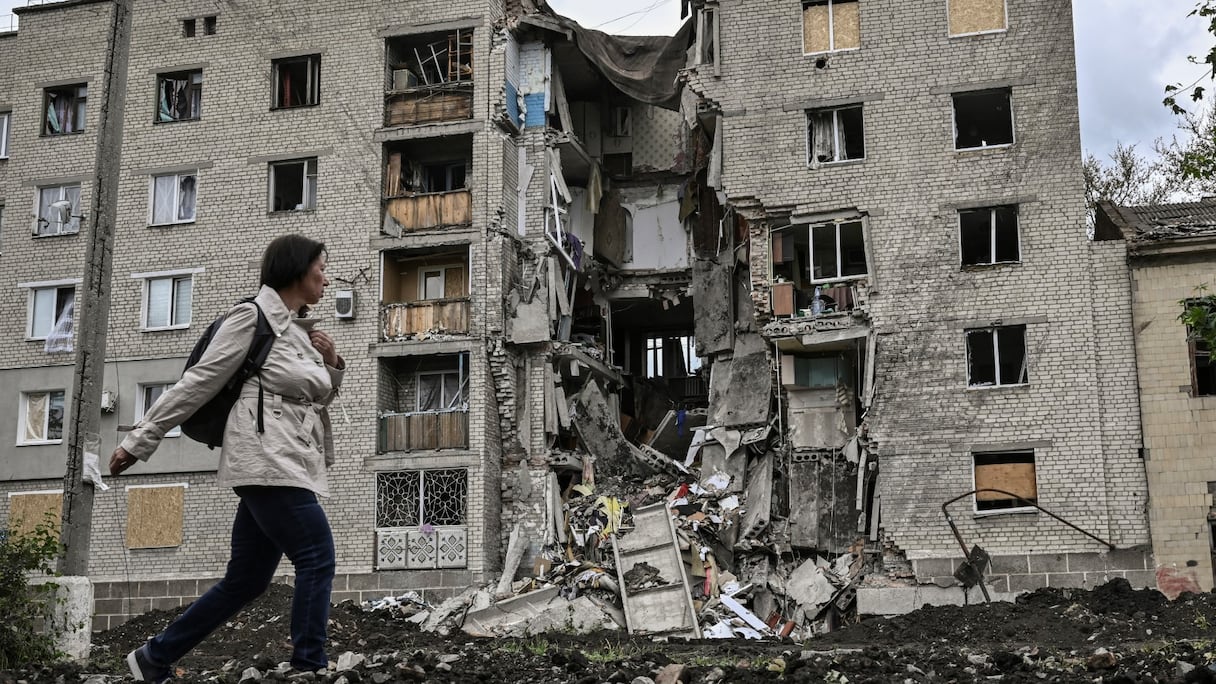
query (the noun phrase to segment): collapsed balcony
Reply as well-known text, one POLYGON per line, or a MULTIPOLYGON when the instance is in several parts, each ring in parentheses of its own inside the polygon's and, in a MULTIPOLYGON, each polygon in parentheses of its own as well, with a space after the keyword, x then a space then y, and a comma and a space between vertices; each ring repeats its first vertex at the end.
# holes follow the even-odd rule
POLYGON ((381 362, 381 405, 378 446, 378 453, 425 451, 443 449, 467 449, 469 445, 467 354, 443 355, 387 359, 381 362))
POLYGON ((455 250, 449 247, 438 250, 401 250, 387 251, 382 254, 382 287, 380 315, 381 341, 387 342, 436 335, 464 335, 469 333, 471 299, 469 295, 469 260, 467 247, 455 250))
POLYGON ((471 119, 473 112, 473 29, 459 29, 450 33, 435 33, 392 38, 386 41, 388 87, 385 96, 385 126, 401 126, 471 119))
POLYGON ((472 135, 466 135, 385 145, 385 172, 383 193, 384 213, 382 232, 399 237, 401 233, 449 226, 466 226, 472 224, 471 197, 467 181, 471 167, 472 151, 472 135))

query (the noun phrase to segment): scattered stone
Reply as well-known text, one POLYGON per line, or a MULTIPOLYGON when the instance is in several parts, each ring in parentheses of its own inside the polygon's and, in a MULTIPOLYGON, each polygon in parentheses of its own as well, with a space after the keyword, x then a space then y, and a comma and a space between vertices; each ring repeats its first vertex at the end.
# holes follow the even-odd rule
POLYGON ((639 676, 634 678, 631 682, 631 684, 656 684, 654 680, 649 677, 643 676, 639 676))
POLYGON ((1197 667, 1185 661, 1179 660, 1176 664, 1176 672, 1179 677, 1184 677, 1191 671, 1196 669, 1197 667))
POLYGON ((347 671, 355 668, 367 659, 364 655, 348 651, 341 654, 337 661, 336 669, 339 671, 347 671))
POLYGON ((262 672, 255 667, 251 667, 244 669, 240 677, 239 682, 261 681, 263 678, 262 672))
POLYGON ((1098 648, 1086 661, 1086 668, 1092 671, 1097 670, 1107 670, 1117 668, 1118 661, 1118 657, 1113 653, 1104 648, 1098 648))
POLYGON ((685 665, 676 663, 673 663, 660 668, 655 678, 655 684, 676 684, 683 681, 685 669, 685 665))
POLYGON ((437 661, 441 663, 445 663, 449 664, 457 661, 461 659, 461 656, 456 654, 446 654, 438 656, 437 661))

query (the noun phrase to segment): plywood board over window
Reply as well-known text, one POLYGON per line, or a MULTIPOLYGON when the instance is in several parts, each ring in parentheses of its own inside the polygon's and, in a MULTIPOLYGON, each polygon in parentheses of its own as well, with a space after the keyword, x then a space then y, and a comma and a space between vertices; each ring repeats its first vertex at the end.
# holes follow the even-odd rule
POLYGON ((14 534, 25 534, 33 531, 35 527, 47 520, 52 521, 55 535, 57 538, 61 523, 62 491, 42 491, 38 492, 13 493, 9 495, 9 530, 14 534))
POLYGON ((948 0, 949 26, 950 35, 957 35, 1002 30, 1006 29, 1006 15, 1005 0, 948 0))
POLYGON ((1025 506, 1029 503, 1037 503, 1037 484, 1034 453, 1030 451, 1022 452, 990 453, 978 453, 974 455, 975 468, 974 473, 976 490, 993 489, 1002 491, 979 491, 975 494, 977 509, 982 511, 1005 508, 1016 508, 1025 506))
POLYGON ((127 549, 161 548, 181 546, 182 541, 185 483, 160 486, 136 486, 128 488, 127 525, 127 549))
POLYGON ((804 53, 808 54, 838 50, 854 49, 860 47, 860 20, 858 0, 806 0, 803 4, 803 29, 804 53))

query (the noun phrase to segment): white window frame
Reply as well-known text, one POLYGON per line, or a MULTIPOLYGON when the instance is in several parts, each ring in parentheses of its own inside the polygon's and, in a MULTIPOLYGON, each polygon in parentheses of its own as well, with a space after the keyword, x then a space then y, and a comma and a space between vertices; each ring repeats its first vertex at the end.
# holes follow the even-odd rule
POLYGON ((193 268, 168 271, 137 273, 131 275, 132 279, 142 280, 142 300, 140 312, 140 329, 144 332, 185 329, 191 326, 193 311, 193 298, 196 275, 205 272, 204 268, 193 268), (177 305, 175 285, 171 287, 171 296, 169 317, 170 325, 150 327, 148 321, 151 281, 163 279, 171 279, 175 282, 187 278, 191 279, 191 296, 190 317, 183 323, 172 323, 177 305))
POLYGON ((0 113, 0 159, 9 159, 9 140, 10 136, 12 111, 4 111, 0 113))
POLYGON ((270 162, 268 166, 268 210, 273 213, 285 213, 316 210, 318 178, 318 157, 305 157, 302 158, 270 162), (275 172, 277 168, 290 166, 302 164, 303 168, 301 194, 303 207, 286 209, 274 209, 276 183, 275 172))
POLYGON ((859 218, 850 220, 813 223, 808 225, 808 265, 810 269, 808 276, 808 282, 817 285, 846 282, 862 279, 869 277, 869 270, 871 266, 867 244, 868 233, 865 222, 859 218), (845 276, 841 274, 843 270, 843 261, 840 232, 843 225, 857 224, 861 231, 863 248, 866 252, 866 273, 845 276), (836 276, 827 278, 816 278, 814 274, 815 260, 815 228, 830 225, 835 227, 836 276))
MULTIPOLYGON (((1029 453, 1034 469, 1036 493, 1038 491, 1039 473, 1038 465, 1040 453, 1038 449, 1029 448, 1025 449, 1014 449, 999 451, 974 451, 970 453, 972 490, 979 488, 976 481, 977 456, 996 456, 1029 453)), ((977 495, 972 494, 972 512, 975 517, 981 517, 1014 514, 1035 513, 1039 510, 1033 506, 1023 505, 1006 508, 980 509, 977 495)), ((1036 504, 1040 498, 1036 496, 1036 504)))
POLYGON ((418 301, 434 301, 440 299, 445 299, 453 295, 449 295, 446 291, 447 272, 450 270, 464 270, 463 264, 442 264, 444 265, 426 266, 419 267, 419 273, 418 292, 419 296, 418 301), (441 293, 439 297, 426 297, 426 277, 428 273, 434 273, 439 271, 441 279, 441 293))
POLYGON ((953 138, 952 147, 955 152, 1007 148, 1014 146, 1018 140, 1012 88, 1005 87, 974 91, 964 91, 951 93, 951 109, 953 138), (1010 141, 1006 143, 999 143, 967 147, 958 147, 959 127, 956 98, 960 96, 964 97, 984 92, 1002 92, 1006 94, 1009 111, 1010 141))
POLYGON ((955 34, 950 32, 950 27, 951 5, 954 0, 947 0, 946 5, 946 20, 947 36, 952 38, 957 37, 981 35, 1007 32, 1009 27, 1009 23, 1008 0, 1002 0, 1002 4, 1004 12, 1003 17, 1003 21, 1004 27, 999 29, 990 29, 972 32, 955 34))
POLYGON ((450 370, 418 371, 415 375, 415 412, 432 411, 457 411, 467 407, 468 399, 466 387, 468 380, 467 376, 463 377, 459 368, 450 370), (422 399, 422 394, 420 390, 422 376, 449 375, 457 376, 458 384, 458 398, 463 395, 464 399, 457 408, 450 408, 451 401, 446 396, 446 383, 441 379, 440 384, 441 394, 440 409, 425 409, 421 407, 422 399))
POLYGON ((80 230, 81 213, 79 205, 83 198, 83 192, 80 182, 54 185, 37 186, 35 190, 32 214, 34 215, 33 235, 38 238, 65 235, 78 234, 80 230), (46 227, 55 226, 59 227, 53 232, 42 232, 41 216, 42 196, 43 192, 56 191, 58 196, 55 201, 66 199, 66 192, 73 187, 77 190, 77 204, 71 209, 69 222, 64 224, 47 220, 46 227))
MULTIPOLYGON (((147 395, 148 391, 154 388, 161 388, 162 395, 176 384, 174 381, 166 382, 139 383, 135 411, 135 421, 137 422, 143 418, 147 411, 152 405, 147 402, 147 395)), ((182 435, 180 425, 166 432, 163 437, 177 437, 182 435)))
MULTIPOLYGON (((826 0, 828 7, 828 29, 829 49, 825 51, 817 51, 811 52, 807 50, 805 39, 805 31, 803 31, 802 46, 804 56, 809 56, 822 55, 840 52, 855 51, 860 49, 860 44, 856 47, 838 48, 835 45, 835 19, 834 15, 835 5, 841 2, 856 2, 859 6, 862 0, 826 0)), ((800 2, 799 6, 800 10, 800 20, 805 21, 803 14, 806 9, 807 2, 800 2)))
POLYGON ((981 390, 1029 386, 1029 358, 1030 352, 1028 339, 1029 327, 1024 325, 1000 325, 987 327, 969 328, 964 330, 964 344, 966 355, 966 374, 967 390, 981 390), (1026 372, 1027 381, 1023 382, 1001 383, 1001 355, 998 330, 1022 327, 1023 335, 1023 366, 1026 372), (971 374, 971 347, 970 342, 972 333, 991 332, 994 358, 994 384, 973 384, 971 374))
POLYGON ((864 104, 856 103, 835 107, 812 109, 806 110, 805 158, 809 167, 813 168, 822 165, 863 162, 867 157, 868 151, 864 111, 864 104), (844 146, 842 138, 842 127, 838 116, 842 110, 858 109, 861 113, 861 131, 863 154, 859 157, 854 158, 842 157, 844 153, 844 146), (821 161, 812 158, 813 151, 812 132, 812 116, 824 113, 831 113, 833 142, 831 160, 821 161))
POLYGON ((162 226, 194 223, 196 219, 199 188, 197 170, 173 173, 152 175, 149 179, 148 204, 148 226, 162 226), (156 189, 156 181, 162 178, 174 178, 173 193, 174 218, 166 222, 157 222, 155 215, 156 189), (180 216, 181 184, 184 178, 193 178, 195 196, 191 215, 184 218, 180 216))
MULTIPOLYGON (((56 305, 51 311, 58 311, 58 291, 71 288, 73 300, 76 295, 76 290, 81 281, 77 279, 67 279, 69 280, 50 281, 35 283, 27 283, 19 284, 19 287, 27 290, 27 310, 26 341, 46 341, 48 335, 34 336, 35 302, 38 291, 52 290, 56 291, 56 305)), ((48 330, 53 331, 55 324, 55 317, 53 312, 48 330)))
POLYGON ((960 209, 957 213, 959 236, 960 264, 965 267, 979 267, 1018 263, 1022 263, 1021 224, 1021 214, 1019 205, 1013 204, 998 205, 960 209), (989 260, 971 264, 963 262, 963 213, 987 211, 989 215, 989 245, 988 252, 989 260), (1018 258, 1014 260, 1006 260, 1000 261, 996 260, 997 250, 997 210, 1003 207, 1012 207, 1013 211, 1014 229, 1017 239, 1018 258))
POLYGON ((50 402, 53 395, 57 393, 63 395, 63 425, 60 430, 66 429, 66 401, 67 395, 65 389, 47 389, 43 390, 23 391, 20 394, 16 440, 16 446, 54 445, 63 443, 63 437, 56 439, 46 439, 45 437, 49 431, 50 402), (44 421, 42 433, 45 438, 28 440, 24 439, 26 419, 28 414, 28 407, 30 395, 47 394, 48 408, 47 415, 44 421))
POLYGON ((272 90, 271 110, 294 109, 319 105, 319 77, 321 53, 314 53, 298 56, 281 58, 272 60, 272 90), (308 78, 306 85, 306 101, 300 104, 283 103, 281 99, 283 95, 281 88, 281 67, 301 61, 305 61, 308 78))

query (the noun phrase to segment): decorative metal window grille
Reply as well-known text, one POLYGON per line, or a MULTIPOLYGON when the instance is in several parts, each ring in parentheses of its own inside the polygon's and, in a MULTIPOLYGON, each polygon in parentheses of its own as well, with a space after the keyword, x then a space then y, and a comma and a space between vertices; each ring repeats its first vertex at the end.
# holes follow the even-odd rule
POLYGON ((401 569, 463 567, 467 566, 467 532, 465 526, 467 488, 467 471, 460 469, 385 472, 377 474, 377 566, 381 569, 401 569))

